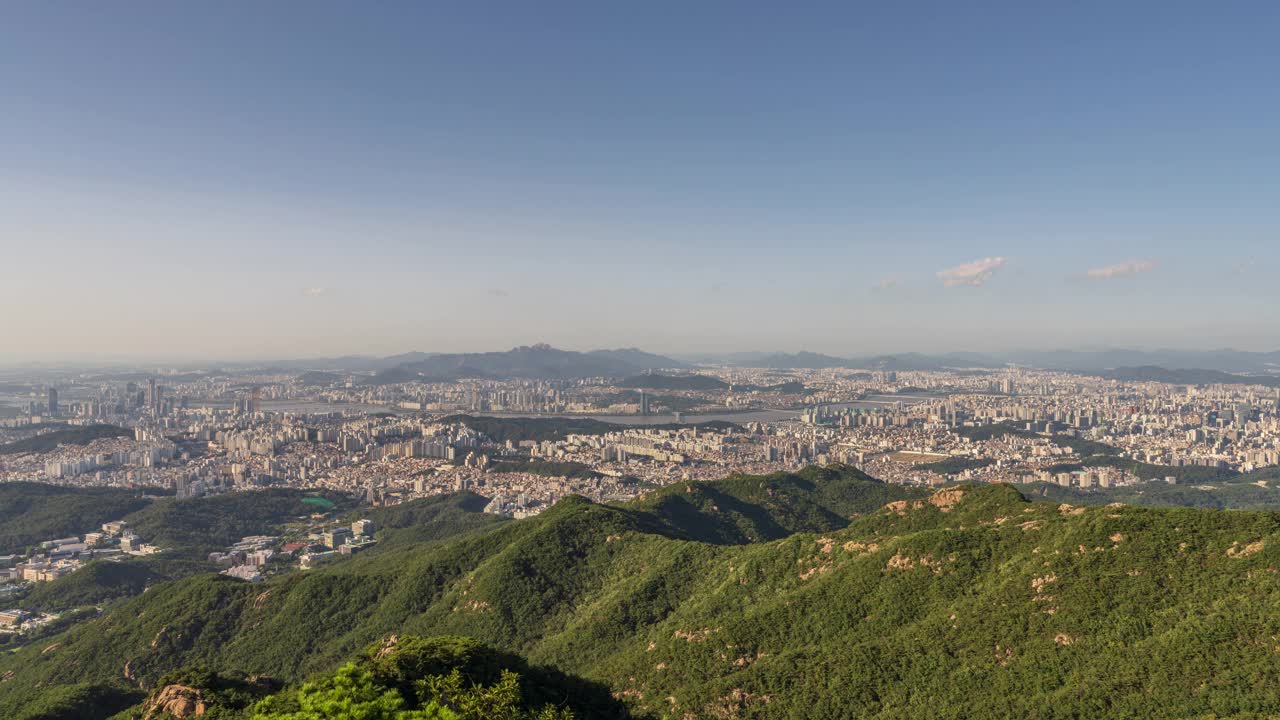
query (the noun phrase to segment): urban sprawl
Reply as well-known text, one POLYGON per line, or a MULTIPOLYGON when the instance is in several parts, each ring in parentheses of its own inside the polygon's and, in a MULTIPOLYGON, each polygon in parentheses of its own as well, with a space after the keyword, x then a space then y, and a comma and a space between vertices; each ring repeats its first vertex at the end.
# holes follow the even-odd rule
MULTIPOLYGON (((665 484, 721 478, 731 473, 765 473, 843 462, 891 484, 937 485, 949 482, 1045 482, 1086 490, 1149 483, 1177 483, 1185 468, 1246 472, 1280 463, 1280 390, 1262 386, 1127 382, 1080 374, 1021 369, 922 371, 703 368, 693 371, 649 371, 650 389, 621 386, 617 379, 416 381, 374 384, 361 374, 332 373, 159 371, 128 380, 88 374, 8 383, 0 398, 0 480, 151 489, 181 499, 276 486, 341 492, 376 506, 469 489, 489 500, 485 511, 518 518, 536 514, 570 493, 601 502, 624 500, 665 484)), ((373 542, 373 524, 363 520, 350 527, 305 522, 293 537, 250 537, 208 558, 233 576, 255 581, 281 558, 307 568, 332 556, 356 552, 373 542)), ((83 537, 51 538, 24 554, 0 557, 0 580, 41 582, 65 575, 87 560, 163 552, 117 521, 83 537)), ((0 625, 36 622, 39 618, 0 616, 0 625)))

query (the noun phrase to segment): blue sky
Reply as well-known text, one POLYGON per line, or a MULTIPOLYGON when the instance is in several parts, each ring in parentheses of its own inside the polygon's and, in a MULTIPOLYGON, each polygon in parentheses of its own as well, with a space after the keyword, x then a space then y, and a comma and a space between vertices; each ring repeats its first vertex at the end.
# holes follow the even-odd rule
POLYGON ((1280 174, 1278 6, 1273 3, 1134 3, 1122 3, 687 3, 161 3, 30 3, 6 8, 0 38, 0 359, 87 357, 219 358, 499 348, 538 340, 575 348, 633 345, 664 352, 784 348, 836 353, 1102 346, 1280 348, 1280 174))

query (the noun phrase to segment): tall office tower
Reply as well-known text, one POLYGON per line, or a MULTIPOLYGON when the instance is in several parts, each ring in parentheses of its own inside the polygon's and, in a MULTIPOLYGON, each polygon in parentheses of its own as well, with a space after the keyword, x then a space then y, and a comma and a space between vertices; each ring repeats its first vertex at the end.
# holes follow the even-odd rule
POLYGON ((159 415, 161 407, 161 390, 154 378, 150 378, 146 390, 146 404, 154 414, 159 415))
POLYGON ((641 415, 645 416, 649 415, 649 396, 641 389, 639 402, 641 415))
POLYGON ((55 416, 59 414, 58 391, 52 387, 48 388, 47 409, 48 414, 55 416))

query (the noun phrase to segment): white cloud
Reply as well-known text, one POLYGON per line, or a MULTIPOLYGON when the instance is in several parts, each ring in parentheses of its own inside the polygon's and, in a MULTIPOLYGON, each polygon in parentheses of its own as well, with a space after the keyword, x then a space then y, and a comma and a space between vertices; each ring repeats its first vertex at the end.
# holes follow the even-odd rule
POLYGON ((952 287, 964 285, 973 286, 980 286, 990 279, 994 273, 1004 265, 1005 257, 989 257, 960 265, 938 272, 937 277, 942 280, 946 287, 952 287))
POLYGON ((1086 274, 1090 279, 1109 279, 1148 272, 1156 268, 1157 264, 1154 260, 1133 260, 1125 262, 1088 270, 1086 274))
POLYGON ((302 295, 309 297, 317 297, 325 294, 328 292, 328 288, 322 287, 310 287, 302 289, 302 295))

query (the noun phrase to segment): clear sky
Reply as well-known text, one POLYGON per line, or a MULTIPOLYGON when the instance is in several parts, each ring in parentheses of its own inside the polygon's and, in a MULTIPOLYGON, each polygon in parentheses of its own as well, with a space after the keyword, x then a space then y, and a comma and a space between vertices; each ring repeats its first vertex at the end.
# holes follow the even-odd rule
POLYGON ((84 357, 231 358, 500 349, 541 340, 566 348, 637 346, 658 352, 777 349, 841 353, 1109 346, 1280 349, 1280 2, 931 3, 473 2, 27 2, 5 6, 0 42, 0 360, 84 357))

